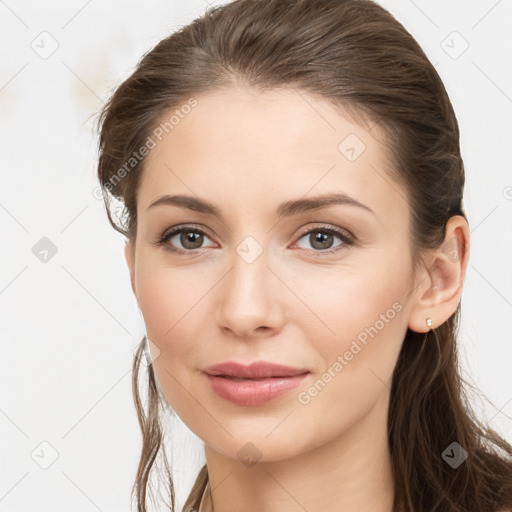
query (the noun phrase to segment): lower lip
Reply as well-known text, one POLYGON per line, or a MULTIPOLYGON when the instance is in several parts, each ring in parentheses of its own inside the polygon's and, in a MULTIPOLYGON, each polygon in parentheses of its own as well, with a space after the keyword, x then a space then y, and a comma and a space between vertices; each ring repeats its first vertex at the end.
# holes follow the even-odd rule
POLYGON ((246 380, 237 380, 230 378, 210 375, 206 374, 212 388, 220 397, 234 404, 245 406, 255 406, 263 404, 285 394, 291 390, 297 387, 300 383, 308 374, 301 374, 301 375, 286 377, 275 377, 262 379, 246 380))

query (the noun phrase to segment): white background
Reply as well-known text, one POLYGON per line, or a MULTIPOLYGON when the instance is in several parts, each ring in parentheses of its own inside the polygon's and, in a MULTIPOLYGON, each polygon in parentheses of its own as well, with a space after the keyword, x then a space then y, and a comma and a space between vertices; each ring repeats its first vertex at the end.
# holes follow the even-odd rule
MULTIPOLYGON (((71 0, 65 2, 0 0, 0 130, 2 186, 0 190, 1 269, 0 280, 1 344, 0 427, 0 512, 129 511, 129 500, 141 444, 131 393, 130 370, 134 348, 143 333, 123 256, 123 238, 108 225, 102 202, 94 197, 96 153, 93 119, 112 89, 130 74, 140 57, 166 35, 203 13, 208 4, 203 0, 181 2, 166 0, 127 1, 71 0), (48 237, 58 250, 46 263, 39 260, 31 250, 42 237, 48 237), (44 46, 47 50, 55 39, 59 46, 49 58, 42 58, 30 45, 44 46)), ((512 73, 511 44, 512 2, 508 0, 453 1, 439 0, 382 1, 419 41, 444 80, 460 122, 467 183, 464 199, 472 233, 472 249, 463 298, 462 363, 474 382, 496 406, 484 405, 494 426, 512 440, 512 404, 511 361, 512 274, 509 269, 512 251, 512 152, 512 73)), ((175 440, 175 475, 180 507, 203 461, 202 444, 178 421, 170 427, 175 440)))

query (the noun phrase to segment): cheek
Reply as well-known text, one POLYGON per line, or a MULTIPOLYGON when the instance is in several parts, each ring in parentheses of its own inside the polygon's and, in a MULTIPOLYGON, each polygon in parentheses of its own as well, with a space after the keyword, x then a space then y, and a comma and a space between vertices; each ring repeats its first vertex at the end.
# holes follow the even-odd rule
POLYGON ((189 270, 182 268, 174 268, 159 261, 149 260, 140 257, 136 277, 137 294, 139 303, 144 316, 148 337, 155 343, 162 354, 167 353, 174 356, 183 356, 197 348, 193 343, 195 331, 201 327, 209 316, 205 308, 208 303, 208 293, 212 288, 215 282, 208 270, 190 266, 189 270))
POLYGON ((311 309, 322 303, 325 307, 320 313, 322 320, 335 334, 331 333, 324 325, 320 332, 316 323, 313 330, 311 321, 303 320, 301 326, 318 357, 318 371, 311 380, 297 395, 297 400, 305 417, 315 419, 316 433, 319 427, 327 438, 348 429, 366 415, 391 387, 391 380, 407 325, 403 288, 398 280, 381 276, 380 280, 357 277, 349 278, 345 276, 340 284, 329 288, 322 298, 309 294, 311 309))
POLYGON ((153 358, 153 366, 157 380, 162 389, 167 401, 181 418, 191 418, 192 424, 200 411, 196 410, 197 402, 188 391, 197 387, 195 370, 198 366, 198 356, 205 341, 205 332, 211 332, 205 322, 212 317, 206 309, 208 302, 208 293, 215 283, 211 273, 202 273, 198 268, 188 271, 183 268, 176 269, 156 261, 149 263, 140 258, 140 268, 137 277, 137 295, 144 318, 148 337, 159 350, 157 358, 153 358))
MULTIPOLYGON (((311 345, 318 356, 318 368, 319 376, 331 391, 323 393, 326 407, 333 393, 348 403, 346 407, 364 408, 365 396, 371 401, 390 381, 407 328, 406 297, 408 278, 408 267, 405 261, 395 265, 395 259, 389 258, 361 268, 328 269, 330 274, 326 276, 326 269, 311 271, 307 274, 294 272, 294 288, 309 308, 294 306, 295 314, 293 321, 298 326, 306 342, 311 345)), ((324 388, 322 382, 304 398, 306 402, 324 388)))
POLYGON ((320 351, 325 352, 332 350, 347 350, 352 340, 358 338, 363 343, 369 337, 388 337, 395 340, 394 334, 403 330, 405 314, 399 315, 405 308, 406 293, 409 280, 407 262, 390 256, 343 263, 336 266, 295 265, 280 268, 282 281, 292 284, 293 296, 290 292, 285 307, 292 312, 291 321, 303 329, 310 344, 315 345, 319 339, 323 340, 324 346, 317 345, 320 351))

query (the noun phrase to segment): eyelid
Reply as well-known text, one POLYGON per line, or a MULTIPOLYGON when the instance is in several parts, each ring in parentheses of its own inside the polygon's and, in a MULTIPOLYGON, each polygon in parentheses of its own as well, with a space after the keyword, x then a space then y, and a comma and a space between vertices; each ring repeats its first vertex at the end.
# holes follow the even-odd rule
POLYGON ((302 238, 305 235, 313 231, 320 231, 324 230, 331 233, 335 234, 340 237, 346 239, 352 243, 355 243, 356 238, 351 232, 346 229, 327 224, 320 223, 313 226, 309 226, 300 232, 298 236, 298 239, 302 238))
POLYGON ((173 236, 183 230, 187 229, 191 231, 196 231, 208 236, 210 238, 211 238, 206 229, 201 226, 197 224, 187 224, 177 225, 170 228, 166 230, 160 235, 158 237, 159 240, 167 237, 172 234, 173 236))

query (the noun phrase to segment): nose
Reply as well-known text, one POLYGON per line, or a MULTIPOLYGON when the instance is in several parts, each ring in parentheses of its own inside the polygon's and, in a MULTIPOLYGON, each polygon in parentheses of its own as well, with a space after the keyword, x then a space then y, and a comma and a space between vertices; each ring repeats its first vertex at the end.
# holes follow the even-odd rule
POLYGON ((249 262, 235 253, 232 267, 220 285, 218 298, 217 313, 217 325, 227 334, 242 339, 250 339, 256 337, 265 337, 275 335, 282 329, 285 318, 282 301, 283 295, 283 285, 270 268, 264 252, 255 261, 249 262))

